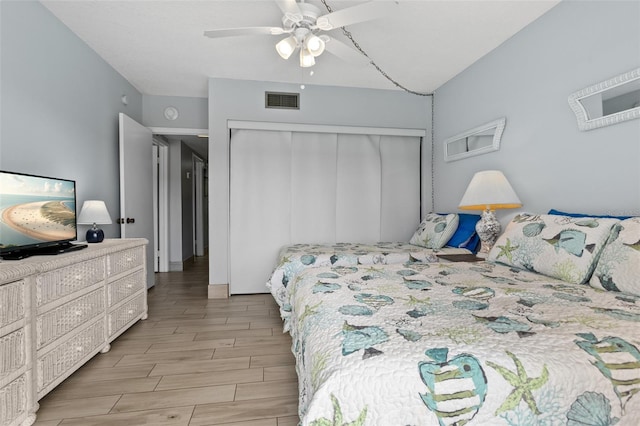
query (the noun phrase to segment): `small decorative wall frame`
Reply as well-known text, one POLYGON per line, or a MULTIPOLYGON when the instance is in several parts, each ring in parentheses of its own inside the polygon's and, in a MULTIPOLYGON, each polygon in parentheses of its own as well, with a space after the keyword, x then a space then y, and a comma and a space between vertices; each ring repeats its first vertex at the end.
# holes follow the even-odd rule
POLYGON ((474 128, 448 138, 444 142, 444 160, 448 162, 462 159, 490 152, 497 151, 500 147, 501 137, 505 127, 506 121, 506 117, 501 118, 474 128))
POLYGON ((568 99, 569 104, 576 116, 579 130, 585 131, 615 124, 633 119, 640 118, 640 67, 607 80, 585 88, 570 95, 568 99))

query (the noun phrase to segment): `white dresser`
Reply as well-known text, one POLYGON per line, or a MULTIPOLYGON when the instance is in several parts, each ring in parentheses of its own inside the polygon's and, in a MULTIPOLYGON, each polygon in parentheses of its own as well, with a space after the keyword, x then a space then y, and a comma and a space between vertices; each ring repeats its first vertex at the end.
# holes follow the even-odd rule
POLYGON ((145 253, 147 241, 143 239, 111 239, 76 252, 52 256, 37 256, 18 261, 0 261, 0 426, 33 424, 40 399, 97 353, 109 351, 111 342, 137 321, 147 318, 145 253))

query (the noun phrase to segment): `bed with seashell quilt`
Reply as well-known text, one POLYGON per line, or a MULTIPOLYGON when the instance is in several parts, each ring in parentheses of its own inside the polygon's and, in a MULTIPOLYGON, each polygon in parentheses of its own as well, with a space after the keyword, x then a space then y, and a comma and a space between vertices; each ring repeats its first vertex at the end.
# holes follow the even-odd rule
POLYGON ((471 253, 468 249, 451 247, 445 247, 433 249, 403 242, 379 242, 371 244, 350 243, 324 244, 294 244, 283 247, 279 252, 277 265, 267 283, 267 287, 280 307, 280 313, 284 323, 285 332, 288 328, 288 318, 290 314, 290 305, 288 287, 289 283, 293 282, 298 274, 306 269, 323 266, 337 266, 400 264, 407 262, 422 262, 429 263, 438 261, 437 254, 467 254, 471 253))
POLYGON ((288 286, 290 309, 289 323, 299 382, 299 412, 301 425, 559 425, 637 425, 640 413, 640 218, 621 220, 521 214, 514 218, 492 249, 486 261, 473 263, 408 261, 394 264, 325 265, 303 269, 288 286))

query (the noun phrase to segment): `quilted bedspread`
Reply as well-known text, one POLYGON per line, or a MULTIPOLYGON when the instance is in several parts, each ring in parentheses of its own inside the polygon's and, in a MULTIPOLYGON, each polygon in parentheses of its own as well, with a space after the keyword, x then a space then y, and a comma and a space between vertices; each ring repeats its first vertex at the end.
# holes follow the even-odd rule
POLYGON ((305 269, 289 285, 292 306, 290 322, 299 379, 299 413, 302 425, 586 425, 637 425, 640 421, 640 297, 600 291, 487 262, 473 263, 410 263, 394 265, 347 265, 305 269))
POLYGON ((435 254, 446 254, 469 253, 467 249, 453 248, 444 248, 437 250, 430 249, 403 242, 380 242, 375 244, 338 243, 334 245, 312 244, 299 244, 284 246, 279 252, 277 265, 268 282, 267 286, 280 307, 281 316, 284 321, 284 329, 288 331, 288 319, 290 312, 288 285, 298 273, 308 268, 322 266, 341 266, 403 263, 408 261, 437 262, 438 259, 435 254))

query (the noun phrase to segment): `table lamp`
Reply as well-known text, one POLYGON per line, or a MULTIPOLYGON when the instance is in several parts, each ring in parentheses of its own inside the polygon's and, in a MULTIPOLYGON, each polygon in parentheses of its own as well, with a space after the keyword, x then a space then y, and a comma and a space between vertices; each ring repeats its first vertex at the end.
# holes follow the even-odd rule
POLYGON ((98 200, 86 200, 83 204, 81 211, 78 218, 78 224, 85 225, 92 225, 92 228, 89 229, 86 234, 86 241, 89 243, 98 243, 103 241, 104 237, 104 232, 96 226, 99 224, 111 224, 112 222, 105 204, 104 201, 98 200))
POLYGON ((488 170, 475 173, 465 192, 459 205, 459 209, 466 210, 483 210, 481 218, 476 225, 476 231, 481 241, 481 248, 479 252, 479 256, 486 256, 499 236, 500 235, 501 227, 494 213, 495 209, 520 208, 522 204, 515 192, 502 172, 495 170, 488 170))

